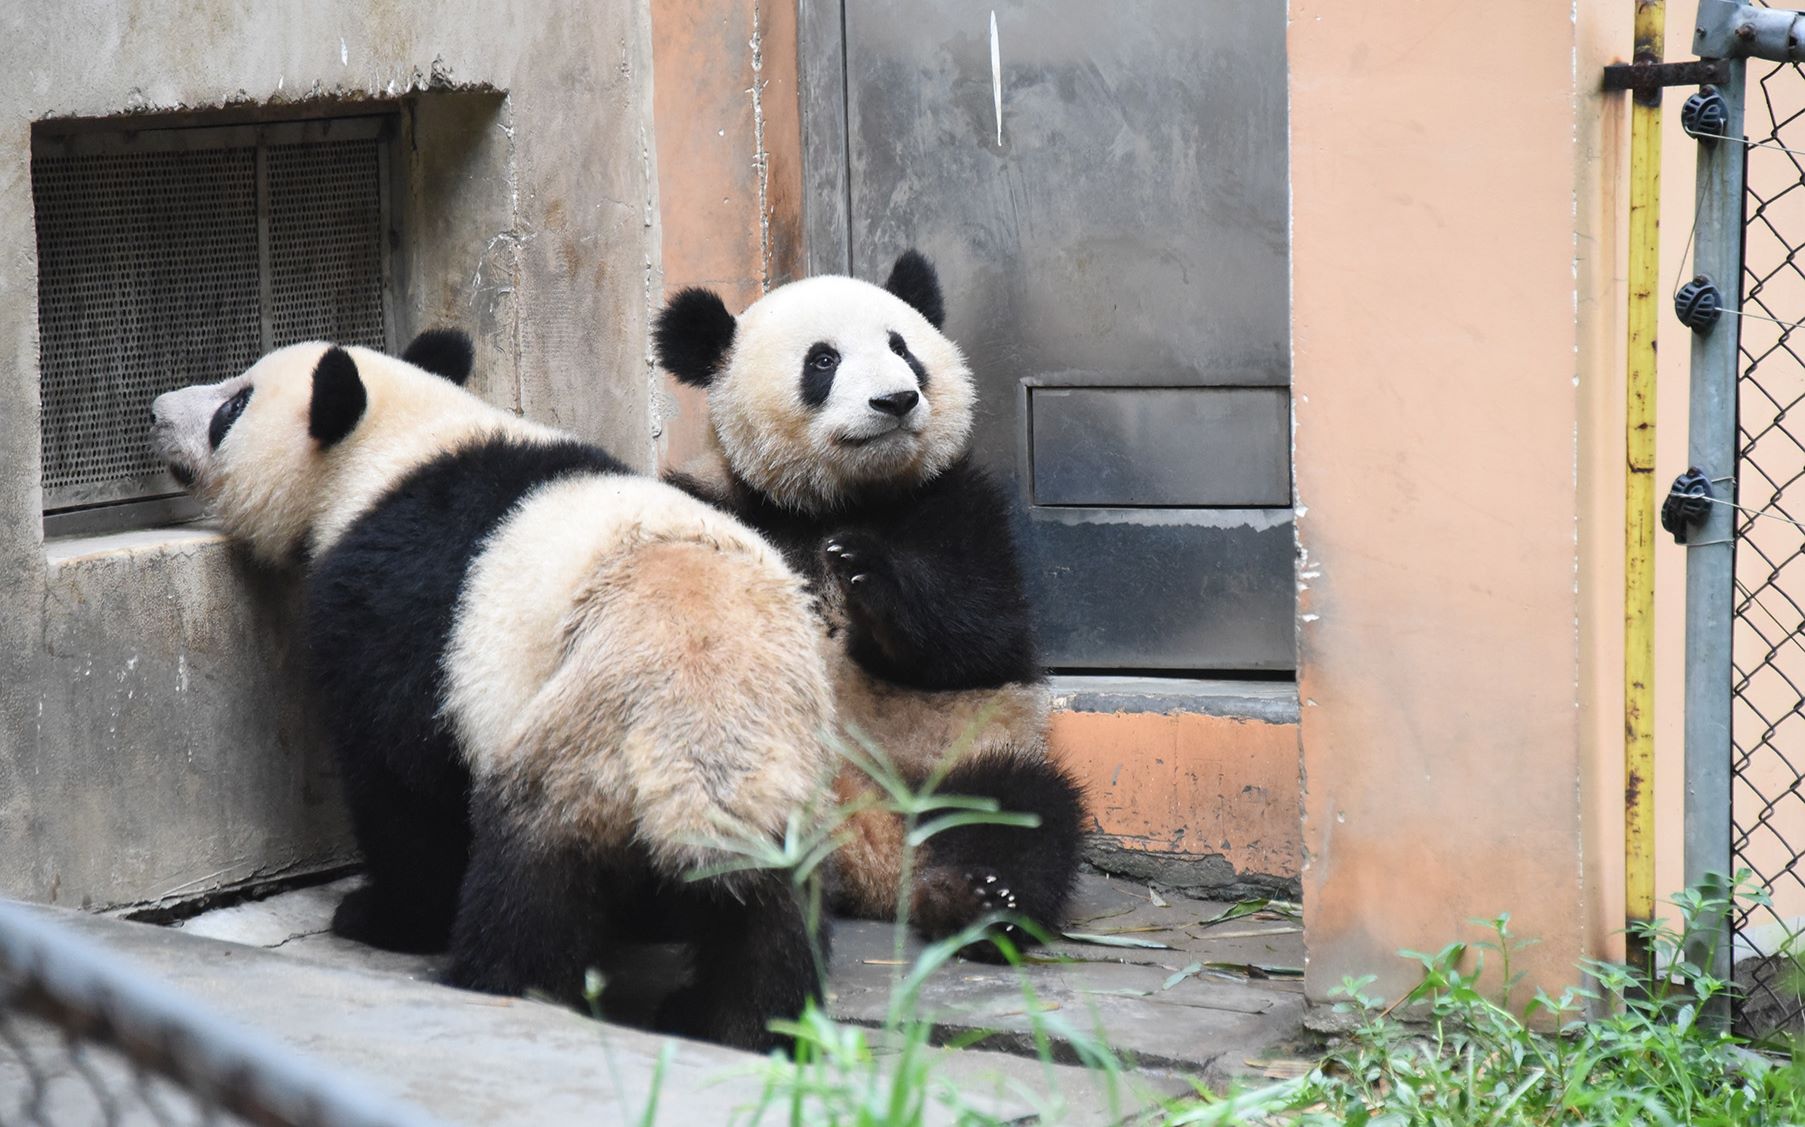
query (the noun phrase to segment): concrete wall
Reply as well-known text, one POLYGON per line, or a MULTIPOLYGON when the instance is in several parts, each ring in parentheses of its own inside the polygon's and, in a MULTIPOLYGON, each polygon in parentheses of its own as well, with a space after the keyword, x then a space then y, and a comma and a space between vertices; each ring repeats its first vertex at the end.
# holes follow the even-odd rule
POLYGON ((651 466, 654 385, 645 326, 661 290, 650 79, 651 33, 644 5, 541 2, 515 4, 87 2, 8 6, 0 11, 0 223, 0 604, 0 894, 93 907, 155 901, 347 859, 350 851, 329 763, 300 704, 292 645, 293 576, 257 571, 212 533, 196 528, 44 542, 40 517, 34 237, 28 150, 31 122, 52 118, 340 103, 399 107, 405 116, 409 190, 401 203, 409 248, 398 261, 399 332, 439 323, 467 324, 479 335, 480 390, 492 399, 603 442, 636 465, 651 466))

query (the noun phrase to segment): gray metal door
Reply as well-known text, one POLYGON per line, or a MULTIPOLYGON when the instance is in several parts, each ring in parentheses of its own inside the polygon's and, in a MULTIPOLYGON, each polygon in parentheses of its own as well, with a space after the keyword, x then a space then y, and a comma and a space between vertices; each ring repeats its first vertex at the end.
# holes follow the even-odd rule
POLYGON ((938 264, 949 303, 947 331, 965 349, 981 382, 977 454, 1021 499, 1024 543, 1048 664, 1065 669, 1284 672, 1294 667, 1289 391, 1285 0, 1041 0, 988 7, 958 0, 804 0, 802 17, 809 268, 880 280, 899 251, 916 245, 938 264))

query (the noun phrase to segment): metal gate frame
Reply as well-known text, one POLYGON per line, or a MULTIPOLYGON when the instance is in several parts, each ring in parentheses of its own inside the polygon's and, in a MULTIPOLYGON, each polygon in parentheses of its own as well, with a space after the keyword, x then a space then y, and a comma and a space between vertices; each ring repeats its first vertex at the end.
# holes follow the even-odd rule
MULTIPOLYGON (((1722 881, 1731 875, 1753 828, 1735 824, 1735 776, 1774 733, 1771 724, 1748 752, 1738 751, 1734 705, 1753 672, 1738 672, 1733 643, 1735 621, 1755 605, 1755 589, 1737 596, 1737 544, 1759 514, 1740 507, 1739 475, 1758 435, 1745 442, 1739 432, 1739 395, 1761 358, 1754 356, 1743 370, 1741 325, 1745 298, 1758 293, 1764 279, 1755 279, 1746 296, 1745 241, 1748 154, 1764 141, 1745 138, 1748 58, 1786 64, 1805 61, 1805 13, 1747 5, 1734 0, 1700 0, 1693 48, 1701 59, 1723 61, 1717 80, 1690 99, 1682 122, 1698 144, 1692 280, 1675 293, 1675 313, 1692 329, 1688 473, 1676 482, 1662 520, 1687 549, 1684 874, 1687 886, 1727 894, 1722 881)), ((1734 906, 1726 917, 1707 922, 1693 954, 1715 978, 1731 980, 1733 941, 1748 913, 1734 906)), ((1797 1000, 1782 1007, 1784 1020, 1796 1021, 1797 1000)), ((1774 1030, 1744 1026, 1744 1031, 1757 1037, 1774 1030)), ((1795 852, 1787 872, 1799 868, 1800 856, 1795 852)))

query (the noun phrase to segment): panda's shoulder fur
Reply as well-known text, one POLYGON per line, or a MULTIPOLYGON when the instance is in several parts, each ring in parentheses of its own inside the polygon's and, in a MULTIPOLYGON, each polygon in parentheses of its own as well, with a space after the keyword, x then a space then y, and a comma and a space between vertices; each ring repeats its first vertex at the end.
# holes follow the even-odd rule
POLYGON ((448 450, 414 468, 354 521, 313 566, 307 585, 308 648, 317 681, 335 705, 341 740, 372 744, 373 759, 389 759, 383 743, 433 733, 422 755, 392 757, 414 786, 434 790, 462 785, 464 768, 437 715, 443 696, 441 657, 448 645, 458 594, 488 535, 530 490, 570 473, 625 473, 626 467, 601 450, 578 441, 533 441, 503 434, 448 450))

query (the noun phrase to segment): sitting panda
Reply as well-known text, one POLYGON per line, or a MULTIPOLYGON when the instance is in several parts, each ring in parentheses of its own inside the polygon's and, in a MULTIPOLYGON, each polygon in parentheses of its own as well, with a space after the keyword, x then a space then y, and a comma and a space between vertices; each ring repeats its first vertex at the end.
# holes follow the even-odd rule
POLYGON ((271 352, 238 378, 168 393, 154 401, 153 442, 176 476, 262 561, 305 561, 307 651, 370 879, 337 908, 336 933, 392 949, 450 949, 448 980, 457 986, 513 995, 533 988, 573 1002, 608 932, 639 925, 645 903, 670 911, 696 946, 696 980, 666 1000, 657 1024, 670 1031, 755 1049, 777 1044, 767 1022, 797 1015, 817 986, 816 944, 784 874, 759 869, 686 881, 697 869, 734 860, 726 841, 774 838, 822 797, 832 770, 832 697, 820 626, 804 583, 763 540, 723 513, 625 467, 601 450, 487 405, 459 386, 470 370, 468 338, 441 332, 417 340, 402 360, 360 348, 306 342, 271 352))
MULTIPOLYGON (((912 250, 900 256, 883 288, 847 277, 820 276, 777 287, 734 318, 716 293, 692 287, 675 295, 656 320, 655 341, 660 363, 682 382, 708 389, 711 453, 667 480, 732 512, 771 539, 813 584, 840 646, 834 675, 840 720, 881 747, 910 781, 918 784, 960 751, 939 792, 993 798, 1002 809, 1039 815, 1038 829, 974 824, 931 837, 906 904, 912 922, 932 938, 953 933, 992 911, 1015 912, 1049 928, 1060 923, 1075 878, 1084 814, 1080 788, 1045 752, 1048 692, 1037 660, 1006 499, 969 455, 975 384, 959 350, 941 331, 945 310, 935 270, 912 250)), ((836 856, 835 907, 865 918, 895 918, 905 839, 899 818, 869 809, 853 818, 849 839, 836 856)), ((851 802, 871 784, 850 766, 836 780, 837 797, 851 802)), ((971 954, 996 956, 982 944, 971 954)))

